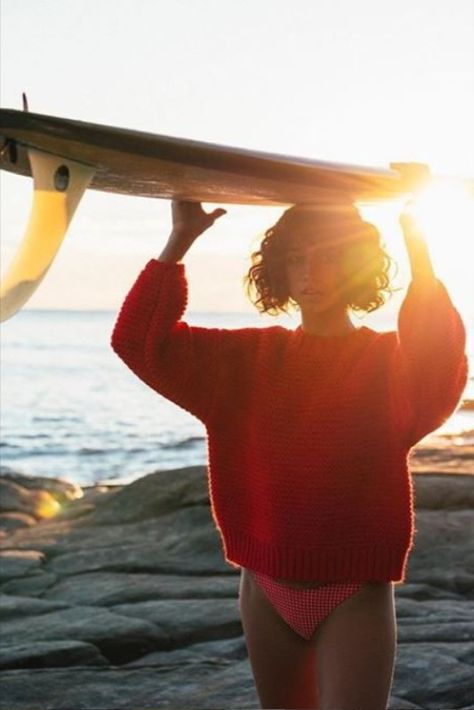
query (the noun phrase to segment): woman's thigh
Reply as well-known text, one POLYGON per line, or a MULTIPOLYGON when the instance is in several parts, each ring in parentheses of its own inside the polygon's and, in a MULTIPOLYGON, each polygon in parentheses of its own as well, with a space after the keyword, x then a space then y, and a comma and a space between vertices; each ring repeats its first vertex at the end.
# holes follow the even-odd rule
POLYGON ((337 708, 341 710, 352 710, 357 707, 366 710, 384 710, 387 706, 392 684, 396 653, 396 616, 393 583, 367 583, 332 612, 320 626, 315 637, 317 670, 320 681, 320 710, 337 708))
POLYGON ((258 695, 262 708, 319 708, 318 691, 316 672, 315 641, 308 641, 295 633, 277 613, 261 589, 252 579, 249 573, 242 568, 239 593, 239 606, 249 657, 258 695))

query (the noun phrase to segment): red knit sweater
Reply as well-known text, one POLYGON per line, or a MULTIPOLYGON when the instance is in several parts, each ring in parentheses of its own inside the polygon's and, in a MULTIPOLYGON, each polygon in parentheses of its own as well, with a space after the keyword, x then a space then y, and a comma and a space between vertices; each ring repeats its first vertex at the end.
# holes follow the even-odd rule
POLYGON ((234 567, 245 566, 273 576, 295 580, 346 581, 355 580, 404 581, 409 552, 413 546, 414 496, 408 465, 408 451, 421 438, 441 425, 456 408, 468 378, 465 327, 442 282, 437 279, 426 285, 412 279, 398 315, 398 331, 378 332, 364 326, 344 336, 317 336, 279 326, 230 329, 194 327, 181 320, 187 304, 187 283, 184 264, 149 260, 122 304, 112 335, 112 348, 132 371, 151 388, 200 419, 206 426, 209 464, 208 479, 212 515, 222 541, 225 560, 234 567))

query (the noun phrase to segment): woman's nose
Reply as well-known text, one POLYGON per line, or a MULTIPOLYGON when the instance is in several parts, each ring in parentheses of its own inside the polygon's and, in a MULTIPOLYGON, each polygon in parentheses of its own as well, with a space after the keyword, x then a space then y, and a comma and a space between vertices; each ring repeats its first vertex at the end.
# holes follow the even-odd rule
POLYGON ((305 268, 304 272, 306 277, 313 278, 319 278, 324 272, 326 268, 326 264, 324 259, 318 258, 307 259, 305 264, 305 268))

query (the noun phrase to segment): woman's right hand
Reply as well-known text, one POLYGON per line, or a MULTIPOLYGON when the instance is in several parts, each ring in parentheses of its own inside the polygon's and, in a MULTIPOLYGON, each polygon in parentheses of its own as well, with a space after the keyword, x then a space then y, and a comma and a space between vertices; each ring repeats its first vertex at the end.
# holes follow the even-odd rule
POLYGON ((190 243, 211 226, 215 220, 226 213, 226 210, 222 208, 216 208, 213 212, 208 214, 204 211, 200 202, 192 202, 177 200, 172 200, 172 232, 171 236, 173 239, 190 243))
POLYGON ((172 200, 172 231, 164 248, 158 259, 159 261, 172 262, 176 262, 181 261, 188 250, 197 237, 213 224, 217 218, 226 213, 226 209, 218 208, 209 214, 204 211, 201 204, 192 202, 176 200, 172 200))

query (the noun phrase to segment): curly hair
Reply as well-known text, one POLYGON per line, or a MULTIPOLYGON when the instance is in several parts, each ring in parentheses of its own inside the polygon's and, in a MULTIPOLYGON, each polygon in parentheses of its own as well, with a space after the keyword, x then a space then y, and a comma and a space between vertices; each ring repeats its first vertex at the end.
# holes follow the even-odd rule
POLYGON ((288 247, 304 240, 308 230, 314 228, 318 243, 330 245, 339 254, 345 285, 346 304, 354 311, 371 312, 383 305, 396 289, 390 286, 389 270, 393 263, 397 272, 397 264, 383 248, 378 230, 370 223, 363 221, 354 204, 296 205, 286 210, 275 224, 265 231, 259 249, 251 253, 252 265, 243 279, 248 297, 259 312, 277 316, 290 308, 299 309, 297 302, 290 296, 286 269, 288 247))

